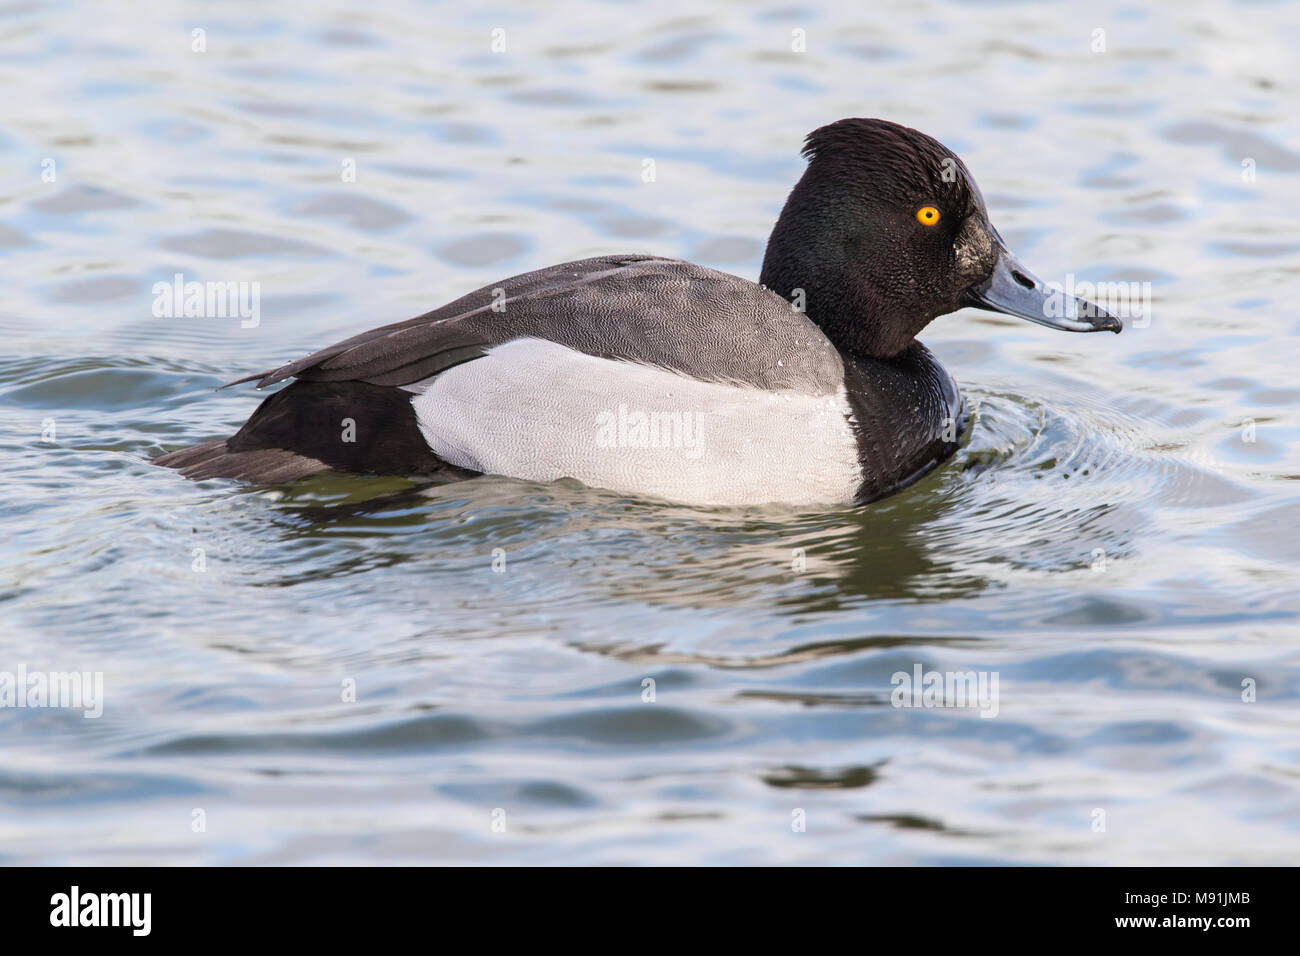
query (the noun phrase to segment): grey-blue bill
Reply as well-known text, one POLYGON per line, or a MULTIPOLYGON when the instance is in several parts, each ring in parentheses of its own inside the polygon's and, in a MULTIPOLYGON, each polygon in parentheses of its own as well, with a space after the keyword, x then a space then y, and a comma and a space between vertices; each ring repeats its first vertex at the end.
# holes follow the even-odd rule
POLYGON ((990 277, 967 291, 966 302, 971 306, 1015 316, 1055 329, 1078 332, 1112 331, 1119 334, 1123 327, 1121 320, 1092 303, 1048 286, 1019 262, 997 236, 999 256, 993 272, 990 277))

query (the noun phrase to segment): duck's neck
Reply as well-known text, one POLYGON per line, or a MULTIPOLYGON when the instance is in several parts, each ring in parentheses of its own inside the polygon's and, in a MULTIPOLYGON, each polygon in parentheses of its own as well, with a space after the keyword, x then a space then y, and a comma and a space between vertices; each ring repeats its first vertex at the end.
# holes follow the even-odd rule
POLYGON ((913 343, 916 330, 903 323, 888 321, 890 310, 883 296, 854 261, 863 257, 861 224, 848 221, 842 209, 824 203, 817 190, 808 188, 806 177, 795 188, 771 233, 759 281, 767 288, 789 300, 794 308, 805 313, 838 349, 862 356, 885 359, 900 354, 913 343))

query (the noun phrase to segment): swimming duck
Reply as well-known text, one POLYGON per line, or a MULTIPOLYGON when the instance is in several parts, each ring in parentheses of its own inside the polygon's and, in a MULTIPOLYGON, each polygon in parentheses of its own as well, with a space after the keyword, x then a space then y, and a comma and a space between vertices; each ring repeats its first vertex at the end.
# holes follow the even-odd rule
POLYGON ((556 265, 496 282, 416 318, 367 331, 288 364, 230 383, 290 384, 267 397, 234 436, 163 454, 154 461, 196 479, 227 478, 274 484, 329 470, 453 480, 488 473, 537 482, 568 478, 615 491, 699 505, 863 503, 891 494, 917 480, 955 452, 968 419, 956 382, 915 337, 936 317, 970 305, 1068 331, 1121 331, 1121 321, 1088 303, 1049 289, 1014 258, 991 223, 980 190, 962 161, 938 141, 916 130, 879 119, 850 118, 819 128, 805 139, 807 168, 786 202, 767 245, 759 284, 684 261, 645 255, 611 255, 556 265))

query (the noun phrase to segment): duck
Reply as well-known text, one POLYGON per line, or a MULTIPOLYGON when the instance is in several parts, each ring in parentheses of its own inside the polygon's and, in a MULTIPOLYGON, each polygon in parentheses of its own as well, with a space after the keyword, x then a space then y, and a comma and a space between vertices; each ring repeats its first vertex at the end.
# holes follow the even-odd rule
POLYGON ((495 282, 415 318, 371 329, 286 364, 228 384, 287 385, 267 396, 234 435, 163 453, 153 461, 189 477, 279 485, 329 471, 451 482, 492 474, 535 484, 571 479, 593 488, 694 506, 864 505, 910 486, 954 455, 970 426, 970 414, 955 380, 916 337, 934 319, 967 306, 1073 332, 1122 331, 1122 321, 1095 305, 1050 288, 1017 260, 992 224, 979 188, 961 158, 926 133, 880 118, 847 118, 816 129, 804 141, 805 170, 785 202, 767 243, 759 283, 689 262, 643 254, 606 255, 551 266, 495 282))

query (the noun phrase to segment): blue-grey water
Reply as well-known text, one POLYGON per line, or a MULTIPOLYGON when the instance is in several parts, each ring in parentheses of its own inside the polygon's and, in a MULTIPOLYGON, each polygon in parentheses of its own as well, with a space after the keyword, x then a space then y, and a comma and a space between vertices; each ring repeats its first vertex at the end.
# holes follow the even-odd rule
POLYGON ((0 707, 0 863, 1292 863, 1300 850, 1300 380, 1300 8, 1288 3, 585 3, 378 3, 6 3, 0 22, 0 672, 102 672, 102 717, 67 707, 0 707), (960 454, 907 492, 863 509, 694 509, 579 487, 487 478, 403 496, 406 480, 331 476, 271 489, 188 480, 147 463, 157 452, 232 433, 259 401, 253 387, 214 388, 376 325, 407 318, 504 276, 594 254, 634 251, 681 257, 756 280, 768 230, 801 169, 800 138, 816 125, 859 114, 893 119, 935 134, 966 159, 1007 242, 1046 280, 1151 283, 1150 321, 1119 336, 1076 336, 973 310, 938 319, 922 337, 958 379, 976 418, 960 454), (259 283, 260 319, 154 316, 154 285, 180 273, 190 280, 259 283), (892 675, 916 669, 997 674, 998 710, 891 706, 892 675))

